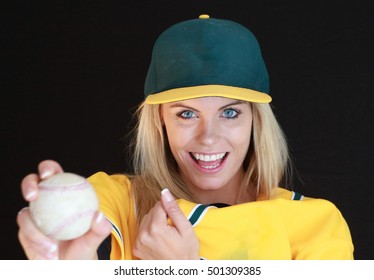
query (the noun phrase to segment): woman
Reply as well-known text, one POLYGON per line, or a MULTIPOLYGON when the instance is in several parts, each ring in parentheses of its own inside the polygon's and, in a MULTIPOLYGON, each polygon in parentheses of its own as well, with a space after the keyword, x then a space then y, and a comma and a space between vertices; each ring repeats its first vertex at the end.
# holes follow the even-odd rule
MULTIPOLYGON (((353 247, 348 227, 340 212, 332 203, 325 200, 306 198, 281 187, 280 182, 287 177, 289 159, 286 141, 269 105, 270 100, 268 75, 257 40, 248 29, 232 21, 210 18, 204 14, 197 19, 181 22, 167 29, 156 41, 145 85, 145 100, 139 108, 134 151, 134 175, 108 175, 100 172, 88 178, 95 188, 99 198, 101 211, 94 219, 91 230, 83 236, 71 241, 57 242, 40 233, 32 222, 27 208, 18 214, 19 239, 29 259, 200 259, 353 259, 353 247)), ((63 170, 55 161, 44 161, 39 166, 39 174, 31 174, 25 177, 22 183, 22 190, 26 200, 30 201, 37 198, 37 182, 63 170)))

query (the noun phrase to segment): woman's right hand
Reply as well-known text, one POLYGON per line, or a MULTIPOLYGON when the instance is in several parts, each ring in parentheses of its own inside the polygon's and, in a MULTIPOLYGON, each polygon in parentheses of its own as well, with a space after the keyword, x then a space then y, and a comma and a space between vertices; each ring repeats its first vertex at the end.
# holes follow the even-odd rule
MULTIPOLYGON (((18 213, 17 220, 19 227, 18 238, 28 259, 97 259, 97 250, 101 243, 111 232, 111 224, 106 220, 101 212, 97 212, 94 217, 91 228, 87 233, 82 236, 72 240, 64 241, 53 240, 41 232, 34 223, 31 218, 29 208, 25 207, 18 213)), ((38 195, 38 185, 41 180, 46 179, 58 173, 62 173, 63 169, 57 162, 50 160, 45 160, 38 165, 38 174, 29 174, 22 180, 21 185, 22 193, 25 200, 29 202, 35 200, 38 195)))

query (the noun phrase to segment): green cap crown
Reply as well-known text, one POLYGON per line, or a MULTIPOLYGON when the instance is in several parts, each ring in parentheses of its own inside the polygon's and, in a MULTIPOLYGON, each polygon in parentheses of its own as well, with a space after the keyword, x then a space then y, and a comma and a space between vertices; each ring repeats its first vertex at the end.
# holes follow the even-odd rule
MULTIPOLYGON (((145 83, 145 97, 176 89, 208 85, 220 85, 250 90, 252 95, 256 92, 267 95, 269 91, 269 82, 268 73, 257 40, 251 31, 239 24, 229 20, 210 18, 206 16, 200 16, 200 18, 181 22, 172 26, 163 32, 156 41, 152 53, 152 57, 145 83)), ((156 103, 169 102, 159 98, 156 103)), ((269 103, 271 99, 269 95, 267 100, 262 101, 269 103)), ((227 97, 233 97, 229 93, 227 97)), ((210 95, 214 95, 213 91, 210 95)))

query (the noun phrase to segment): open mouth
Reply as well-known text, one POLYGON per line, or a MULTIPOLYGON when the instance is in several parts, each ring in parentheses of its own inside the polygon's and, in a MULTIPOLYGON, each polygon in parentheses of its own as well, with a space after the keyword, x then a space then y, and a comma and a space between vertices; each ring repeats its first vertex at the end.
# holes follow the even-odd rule
POLYGON ((227 152, 214 154, 210 154, 192 153, 190 151, 190 155, 193 160, 201 167, 205 169, 214 169, 219 167, 225 159, 226 158, 228 154, 227 152))

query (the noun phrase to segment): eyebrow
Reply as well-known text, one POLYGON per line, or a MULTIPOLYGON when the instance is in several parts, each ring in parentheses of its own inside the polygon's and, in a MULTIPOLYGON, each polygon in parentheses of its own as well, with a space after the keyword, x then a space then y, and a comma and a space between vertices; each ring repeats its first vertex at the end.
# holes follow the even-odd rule
POLYGON ((236 101, 235 101, 231 103, 225 105, 219 108, 219 110, 221 110, 227 107, 229 107, 235 105, 240 105, 246 102, 239 100, 236 101))
MULTIPOLYGON (((172 108, 182 107, 196 111, 200 111, 198 110, 197 109, 190 106, 184 105, 183 103, 177 102, 179 103, 176 103, 170 106, 172 108)), ((245 103, 244 101, 239 100, 232 102, 223 106, 218 109, 221 110, 228 107, 235 105, 239 105, 245 103)))

